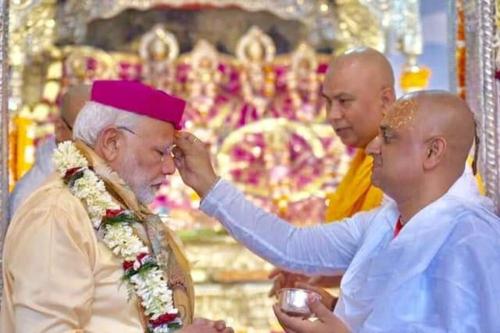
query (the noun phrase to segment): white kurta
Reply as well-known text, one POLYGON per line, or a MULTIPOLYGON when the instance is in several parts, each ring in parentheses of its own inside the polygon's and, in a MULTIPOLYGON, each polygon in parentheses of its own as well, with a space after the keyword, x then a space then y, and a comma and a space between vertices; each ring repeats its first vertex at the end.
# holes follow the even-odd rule
POLYGON ((31 168, 21 179, 17 181, 15 186, 12 192, 9 196, 9 219, 13 217, 17 209, 31 193, 39 187, 55 169, 52 161, 52 157, 56 147, 55 138, 49 138, 38 147, 35 154, 35 163, 31 168))
POLYGON ((200 209, 221 221, 233 236, 254 252, 272 263, 285 269, 312 275, 326 275, 345 272, 341 284, 341 297, 334 312, 355 332, 500 332, 500 283, 496 282, 500 274, 500 219, 491 212, 491 202, 478 194, 473 178, 464 174, 443 197, 424 208, 408 222, 397 237, 393 238, 394 226, 400 214, 394 201, 389 201, 379 209, 361 213, 340 222, 304 228, 298 228, 256 207, 244 198, 243 194, 226 181, 220 181, 204 199, 200 209))

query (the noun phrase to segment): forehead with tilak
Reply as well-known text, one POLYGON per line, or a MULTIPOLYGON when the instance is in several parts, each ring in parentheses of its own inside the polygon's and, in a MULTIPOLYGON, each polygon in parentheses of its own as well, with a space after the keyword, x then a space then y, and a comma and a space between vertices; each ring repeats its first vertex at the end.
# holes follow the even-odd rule
POLYGON ((382 123, 387 126, 393 129, 400 129, 407 126, 413 122, 416 116, 418 109, 417 102, 413 99, 405 99, 396 102, 384 116, 382 123))

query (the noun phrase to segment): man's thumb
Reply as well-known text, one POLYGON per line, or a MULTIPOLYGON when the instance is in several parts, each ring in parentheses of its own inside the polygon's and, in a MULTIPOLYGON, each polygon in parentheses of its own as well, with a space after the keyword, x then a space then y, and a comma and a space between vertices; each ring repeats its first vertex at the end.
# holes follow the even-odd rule
POLYGON ((328 319, 328 317, 332 315, 331 310, 329 309, 324 305, 322 303, 318 298, 314 297, 310 297, 308 300, 308 306, 311 312, 319 319, 324 322, 324 321, 328 319))

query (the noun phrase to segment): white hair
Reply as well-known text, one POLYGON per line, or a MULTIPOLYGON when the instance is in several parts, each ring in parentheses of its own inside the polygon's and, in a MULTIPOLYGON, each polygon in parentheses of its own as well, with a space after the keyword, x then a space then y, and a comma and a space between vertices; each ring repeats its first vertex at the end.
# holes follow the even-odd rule
POLYGON ((81 140, 91 147, 95 147, 98 137, 102 130, 110 126, 125 127, 133 130, 136 125, 145 117, 113 107, 91 101, 89 101, 84 106, 79 113, 75 121, 73 129, 73 139, 77 139, 81 140))

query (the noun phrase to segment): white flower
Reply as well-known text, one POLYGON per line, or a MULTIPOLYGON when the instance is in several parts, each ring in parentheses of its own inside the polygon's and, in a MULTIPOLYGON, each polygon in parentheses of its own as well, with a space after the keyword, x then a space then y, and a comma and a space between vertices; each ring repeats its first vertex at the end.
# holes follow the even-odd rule
POLYGON ((166 313, 177 314, 178 310, 173 305, 172 292, 168 287, 167 283, 163 277, 162 273, 158 268, 153 268, 143 274, 137 274, 132 276, 130 280, 135 286, 136 292, 140 297, 146 314, 154 320, 166 313))
POLYGON ((113 252, 115 254, 129 261, 135 260, 140 253, 148 252, 148 249, 137 236, 133 234, 133 229, 125 223, 118 223, 114 224, 109 224, 105 226, 105 232, 103 241, 113 252))
POLYGON ((88 167, 88 162, 71 141, 66 141, 59 144, 53 155, 53 161, 60 175, 64 176, 67 170, 77 167, 88 167))

